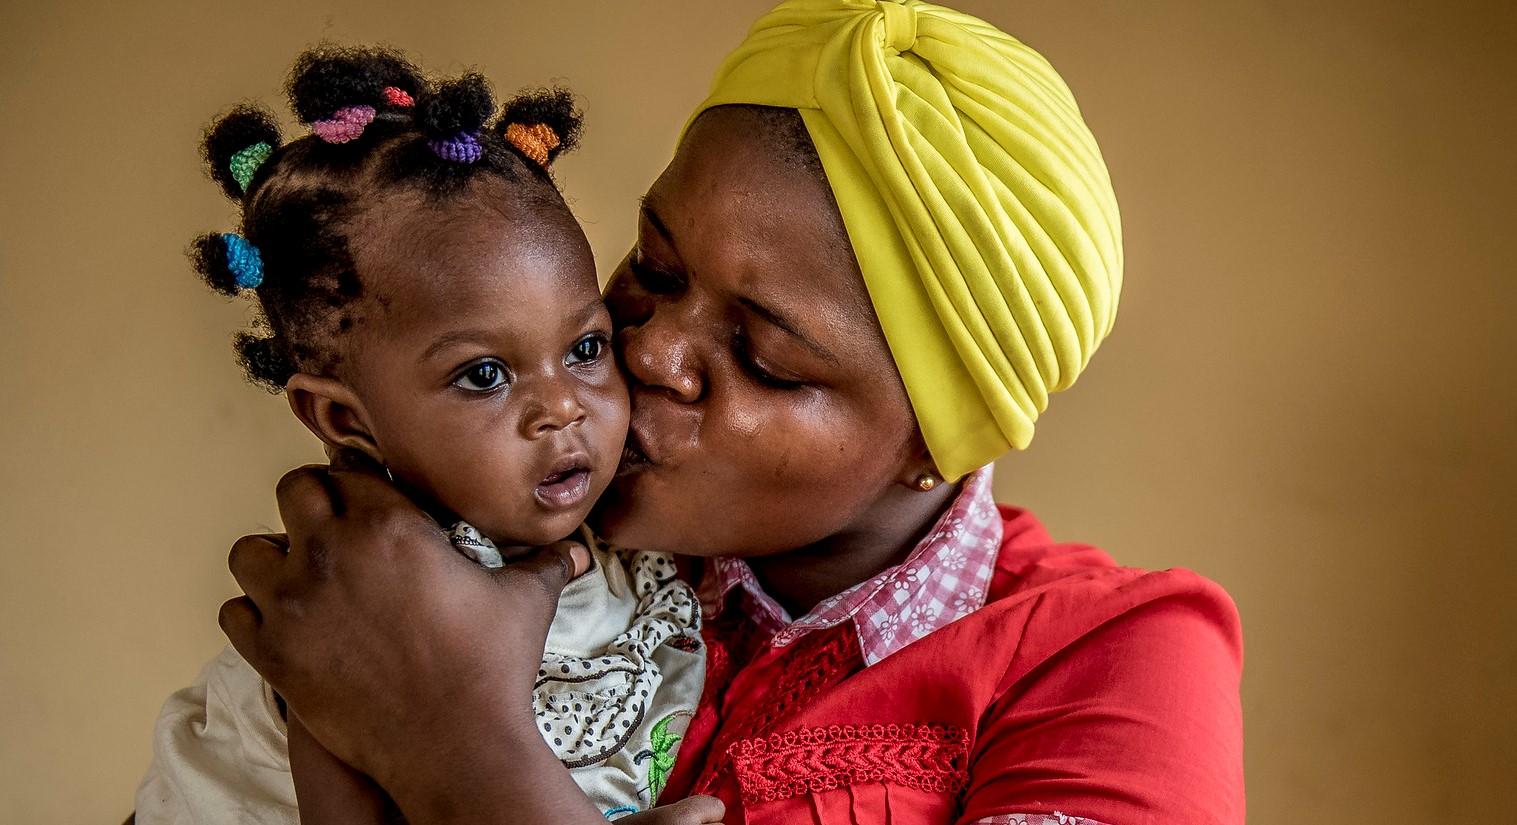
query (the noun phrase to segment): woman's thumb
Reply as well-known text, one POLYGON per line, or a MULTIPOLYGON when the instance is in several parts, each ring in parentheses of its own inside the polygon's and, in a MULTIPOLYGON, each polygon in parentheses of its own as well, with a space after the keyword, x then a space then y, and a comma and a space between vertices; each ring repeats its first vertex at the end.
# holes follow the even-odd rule
POLYGON ((510 561, 498 572, 510 575, 524 575, 539 579, 548 592, 557 593, 573 579, 588 571, 592 565, 590 553, 584 545, 574 541, 563 540, 539 548, 530 555, 510 561))

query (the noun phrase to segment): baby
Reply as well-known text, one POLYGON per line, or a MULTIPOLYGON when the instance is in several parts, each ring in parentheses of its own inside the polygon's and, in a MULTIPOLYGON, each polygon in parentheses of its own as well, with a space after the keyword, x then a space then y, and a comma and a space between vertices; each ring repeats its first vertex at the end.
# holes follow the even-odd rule
MULTIPOLYGON (((198 270, 219 293, 255 296, 259 320, 234 346, 250 380, 286 397, 295 416, 329 448, 358 449, 386 468, 395 484, 438 520, 459 550, 485 566, 500 566, 534 547, 575 535, 589 547, 596 566, 566 587, 550 631, 533 699, 544 739, 608 818, 652 808, 672 766, 681 732, 700 695, 705 665, 695 598, 666 554, 616 551, 580 527, 618 468, 629 419, 628 394, 610 348, 611 324, 599 293, 589 246, 547 169, 576 140, 581 122, 566 91, 537 92, 508 100, 499 116, 487 83, 478 74, 432 84, 395 52, 322 48, 301 56, 288 81, 292 108, 312 134, 284 145, 271 115, 240 106, 210 126, 203 147, 211 175, 242 208, 242 233, 203 236, 191 250, 198 270)), ((136 797, 138 823, 232 822, 296 823, 299 819, 289 765, 283 707, 270 689, 230 647, 189 688, 168 699, 155 728, 154 761, 136 797)))

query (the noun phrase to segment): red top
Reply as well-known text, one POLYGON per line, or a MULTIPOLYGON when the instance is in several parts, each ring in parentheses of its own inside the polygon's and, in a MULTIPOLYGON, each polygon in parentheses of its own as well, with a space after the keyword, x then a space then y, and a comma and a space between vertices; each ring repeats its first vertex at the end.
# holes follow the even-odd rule
POLYGON ((728 822, 861 825, 873 823, 1079 822, 1081 818, 1118 825, 1243 823, 1244 819, 1239 692, 1241 641, 1236 608, 1219 586, 1186 570, 1150 572, 1120 567, 1095 547, 1054 543, 1028 512, 1000 507, 1002 533, 984 606, 867 664, 856 619, 788 636, 749 620, 735 591, 703 630, 709 649, 707 689, 687 732, 663 801, 701 792, 724 799, 728 822))

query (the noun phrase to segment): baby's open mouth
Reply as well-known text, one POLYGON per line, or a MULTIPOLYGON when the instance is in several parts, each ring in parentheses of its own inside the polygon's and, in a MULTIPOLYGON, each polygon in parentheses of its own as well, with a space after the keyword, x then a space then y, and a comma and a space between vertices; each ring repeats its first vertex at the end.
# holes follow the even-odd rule
POLYGON ((534 496, 542 504, 551 509, 566 509, 578 505, 587 497, 590 490, 590 472, 588 461, 583 457, 577 456, 544 478, 534 490, 534 496))

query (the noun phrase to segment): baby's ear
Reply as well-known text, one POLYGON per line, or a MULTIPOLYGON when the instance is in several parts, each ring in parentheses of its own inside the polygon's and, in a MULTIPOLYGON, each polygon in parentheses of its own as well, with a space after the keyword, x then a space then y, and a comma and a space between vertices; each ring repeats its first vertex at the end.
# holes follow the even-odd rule
POLYGON ((356 449, 383 466, 385 461, 367 421, 367 414, 357 396, 344 384, 336 379, 298 372, 285 384, 285 393, 293 412, 311 432, 330 448, 343 448, 356 449))

